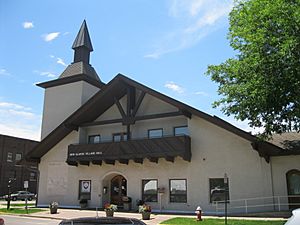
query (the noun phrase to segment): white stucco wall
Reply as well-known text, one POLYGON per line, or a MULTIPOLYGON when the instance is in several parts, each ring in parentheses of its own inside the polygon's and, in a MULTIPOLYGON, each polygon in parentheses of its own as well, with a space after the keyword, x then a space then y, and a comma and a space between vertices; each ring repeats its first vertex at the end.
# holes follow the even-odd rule
POLYGON ((80 81, 78 82, 70 83, 63 85, 56 86, 45 89, 44 100, 44 104, 42 124, 42 128, 41 139, 43 139, 62 122, 70 115, 74 112, 92 96, 100 89, 84 81, 80 81))
MULTIPOLYGON (((271 157, 272 173, 273 180, 274 194, 276 196, 282 196, 284 197, 279 197, 279 202, 280 200, 281 204, 286 204, 281 206, 283 210, 284 209, 288 209, 288 199, 284 196, 288 196, 287 183, 286 174, 291 170, 299 170, 300 172, 300 155, 291 155, 289 156, 283 156, 271 157)), ((278 202, 278 198, 277 197, 276 202, 278 202)))
MULTIPOLYGON (((167 188, 166 194, 163 195, 162 202, 163 210, 180 211, 193 211, 197 205, 201 205, 205 212, 214 212, 215 208, 209 201, 209 178, 222 178, 226 171, 229 177, 230 198, 233 200, 262 196, 271 196, 270 179, 270 170, 269 165, 263 159, 259 157, 256 151, 252 150, 249 142, 235 135, 197 117, 193 117, 188 123, 190 130, 192 142, 192 162, 185 161, 178 157, 174 163, 168 162, 163 159, 159 160, 158 164, 149 162, 146 158, 143 164, 137 164, 132 161, 127 165, 120 164, 96 166, 97 165, 83 166, 79 165, 78 167, 68 166, 65 162, 67 155, 67 148, 69 144, 78 142, 78 133, 74 131, 42 158, 40 168, 42 177, 39 195, 44 197, 39 199, 39 204, 44 205, 53 200, 59 201, 61 205, 68 206, 78 206, 78 188, 79 180, 87 179, 92 181, 92 198, 89 204, 91 207, 102 206, 104 199, 110 199, 102 193, 103 185, 102 180, 109 174, 122 174, 127 180, 127 184, 128 196, 132 197, 134 204, 137 199, 141 199, 141 185, 142 179, 158 179, 158 186, 167 188), (67 176, 66 191, 63 196, 61 194, 55 195, 47 193, 49 182, 45 180, 53 175, 48 169, 55 163, 59 166, 62 171, 67 170, 63 174, 67 176), (170 203, 168 190, 169 186, 169 179, 187 179, 188 199, 188 203, 170 203)), ((159 203, 151 203, 154 209, 159 210, 159 203)), ((59 191, 56 193, 61 193, 64 191, 59 191)), ((159 124, 163 124, 160 120, 159 124)))
MULTIPOLYGON (((78 194, 79 180, 91 180, 92 184, 91 200, 89 202, 89 207, 102 207, 104 203, 109 201, 109 195, 103 193, 103 186, 109 186, 110 179, 115 175, 123 175, 127 180, 127 195, 133 198, 133 206, 135 206, 135 201, 142 198, 142 179, 158 179, 158 187, 165 187, 166 191, 161 200, 162 211, 184 211, 194 212, 196 206, 201 205, 204 212, 215 212, 215 206, 210 202, 209 178, 223 178, 225 171, 229 177, 230 207, 243 206, 245 198, 270 197, 273 193, 277 194, 285 193, 286 188, 284 175, 286 170, 299 168, 299 156, 293 158, 289 157, 272 158, 270 165, 252 149, 250 142, 197 116, 193 115, 191 119, 181 116, 139 121, 131 126, 132 138, 142 138, 147 137, 148 129, 163 128, 164 136, 173 135, 173 127, 187 125, 190 133, 192 156, 191 162, 185 161, 178 156, 173 163, 160 158, 158 163, 152 163, 145 159, 143 164, 134 163, 131 159, 127 165, 116 162, 114 166, 103 163, 102 166, 95 165, 74 167, 66 164, 68 145, 76 143, 86 143, 88 135, 100 134, 103 141, 110 141, 113 133, 126 132, 126 127, 119 124, 114 124, 81 128, 71 133, 42 157, 39 167, 40 173, 39 199, 38 204, 46 206, 52 201, 58 201, 61 206, 72 207, 79 207, 78 194), (170 203, 169 198, 169 179, 187 179, 187 203, 170 203), (235 201, 241 199, 243 201, 235 201)), ((146 94, 138 115, 148 115, 156 113, 171 112, 178 111, 175 107, 169 105, 146 94)), ((115 105, 96 120, 120 118, 120 113, 115 105)), ((154 210, 160 210, 160 203, 150 203, 154 210)), ((126 98, 119 100, 124 107, 126 104, 126 98)), ((266 208, 256 208, 252 211, 266 210, 266 208)), ((241 207, 239 211, 244 212, 245 208, 241 207)))

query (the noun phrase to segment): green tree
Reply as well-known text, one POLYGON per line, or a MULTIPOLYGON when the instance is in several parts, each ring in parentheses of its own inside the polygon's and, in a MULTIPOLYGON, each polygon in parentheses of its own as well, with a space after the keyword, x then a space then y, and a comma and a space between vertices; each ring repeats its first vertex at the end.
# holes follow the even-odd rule
POLYGON ((212 65, 208 66, 207 75, 211 76, 211 79, 218 84, 218 92, 222 97, 213 104, 214 107, 221 107, 222 112, 228 115, 234 115, 235 119, 243 120, 248 119, 250 127, 264 127, 263 137, 267 137, 274 133, 280 133, 290 131, 300 131, 300 14, 300 0, 240 0, 235 2, 234 6, 229 16, 230 27, 228 37, 231 47, 236 51, 236 56, 227 60, 223 63, 219 65, 212 65))

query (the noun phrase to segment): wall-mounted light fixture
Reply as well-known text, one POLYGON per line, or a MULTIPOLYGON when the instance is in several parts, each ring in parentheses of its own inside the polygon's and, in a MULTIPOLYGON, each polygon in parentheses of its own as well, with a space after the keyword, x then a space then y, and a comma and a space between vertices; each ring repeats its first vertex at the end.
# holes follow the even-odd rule
POLYGON ((108 189, 105 185, 103 188, 103 194, 107 194, 108 189))

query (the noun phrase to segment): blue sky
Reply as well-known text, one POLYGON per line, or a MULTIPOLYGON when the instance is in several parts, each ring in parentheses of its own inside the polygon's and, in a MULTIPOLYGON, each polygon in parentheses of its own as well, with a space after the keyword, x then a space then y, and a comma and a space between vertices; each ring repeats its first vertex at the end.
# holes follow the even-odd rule
POLYGON ((69 0, 29 0, 25 1, 9 0, 1 0, 0 6, 0 133, 4 134, 39 140, 44 90, 34 85, 40 82, 56 79, 73 60, 73 51, 71 47, 83 20, 86 19, 94 50, 91 55, 91 63, 103 82, 109 82, 116 74, 121 73, 156 90, 190 105, 212 115, 216 115, 243 129, 250 130, 245 122, 239 122, 225 116, 217 109, 213 109, 211 105, 213 101, 218 99, 217 86, 205 74, 208 64, 218 64, 235 55, 226 38, 228 31, 228 14, 232 6, 232 0, 100 0, 79 1, 69 0))

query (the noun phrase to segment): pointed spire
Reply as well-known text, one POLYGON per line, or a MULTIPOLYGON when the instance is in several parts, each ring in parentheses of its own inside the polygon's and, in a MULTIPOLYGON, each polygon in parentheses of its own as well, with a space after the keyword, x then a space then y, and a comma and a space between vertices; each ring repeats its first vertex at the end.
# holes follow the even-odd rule
POLYGON ((75 52, 74 55, 74 63, 82 61, 86 63, 89 63, 90 52, 94 51, 93 50, 93 49, 87 26, 86 21, 84 20, 79 31, 75 40, 72 46, 72 50, 73 48, 75 52))

